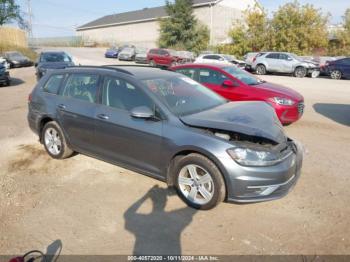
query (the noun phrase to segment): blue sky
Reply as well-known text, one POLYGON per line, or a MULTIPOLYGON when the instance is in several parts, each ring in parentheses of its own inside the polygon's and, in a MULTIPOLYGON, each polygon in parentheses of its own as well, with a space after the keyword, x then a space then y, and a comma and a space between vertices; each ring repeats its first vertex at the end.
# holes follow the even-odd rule
MULTIPOLYGON (((43 37, 66 36, 74 35, 74 28, 78 26, 91 21, 105 15, 150 7, 159 6, 164 4, 164 0, 132 0, 127 1, 123 0, 63 0, 31 0, 32 4, 33 22, 33 33, 35 37, 43 37)), ((336 23, 340 22, 345 9, 350 7, 350 0, 298 0, 302 3, 308 3, 312 4, 316 7, 321 8, 325 13, 329 12, 332 16, 331 22, 336 23)), ((292 0, 258 0, 268 11, 272 12, 281 5, 292 0)), ((19 0, 17 1, 21 6, 24 12, 27 10, 26 0, 19 0)))

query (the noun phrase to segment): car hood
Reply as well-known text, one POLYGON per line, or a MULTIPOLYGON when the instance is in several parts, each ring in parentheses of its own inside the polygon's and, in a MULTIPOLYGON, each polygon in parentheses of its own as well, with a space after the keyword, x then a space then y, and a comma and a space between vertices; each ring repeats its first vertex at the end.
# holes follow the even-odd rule
POLYGON ((119 52, 116 50, 108 50, 107 49, 106 54, 116 54, 119 52))
POLYGON ((69 66, 73 66, 75 64, 72 62, 48 62, 46 63, 41 63, 38 65, 38 69, 63 69, 69 66))
POLYGON ((139 53, 135 55, 137 56, 135 57, 143 57, 141 58, 146 57, 147 57, 147 54, 145 53, 139 53))
POLYGON ((304 100, 303 96, 301 94, 294 90, 290 88, 280 85, 272 83, 267 82, 263 82, 262 84, 252 86, 267 91, 271 92, 271 95, 269 96, 280 96, 278 97, 288 98, 292 99, 296 101, 300 101, 304 100))
POLYGON ((187 125, 194 127, 207 128, 226 131, 230 131, 254 137, 263 138, 270 140, 276 143, 282 143, 286 141, 286 137, 282 126, 277 117, 274 109, 268 104, 264 102, 255 101, 251 102, 231 102, 202 112, 180 117, 180 120, 187 125))

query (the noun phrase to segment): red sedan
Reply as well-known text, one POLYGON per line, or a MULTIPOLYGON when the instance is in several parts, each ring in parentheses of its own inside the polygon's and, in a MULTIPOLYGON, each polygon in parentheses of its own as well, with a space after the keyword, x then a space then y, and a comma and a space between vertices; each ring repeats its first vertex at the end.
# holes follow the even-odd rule
POLYGON ((253 75, 235 66, 216 64, 186 64, 178 66, 171 67, 171 70, 181 73, 199 82, 226 98, 233 101, 265 101, 273 106, 281 123, 285 125, 290 124, 300 119, 303 113, 304 107, 304 100, 303 96, 294 90, 286 87, 261 80, 253 75))

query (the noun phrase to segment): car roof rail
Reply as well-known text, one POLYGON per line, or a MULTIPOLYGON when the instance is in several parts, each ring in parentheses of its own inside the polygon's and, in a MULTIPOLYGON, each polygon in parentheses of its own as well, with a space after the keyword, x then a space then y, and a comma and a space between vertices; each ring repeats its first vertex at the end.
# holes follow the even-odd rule
POLYGON ((99 66, 83 65, 79 65, 77 66, 73 66, 65 67, 70 69, 73 68, 80 68, 95 69, 93 68, 98 69, 105 69, 112 70, 127 74, 132 75, 133 75, 132 73, 126 70, 119 68, 104 66, 105 65, 99 66))

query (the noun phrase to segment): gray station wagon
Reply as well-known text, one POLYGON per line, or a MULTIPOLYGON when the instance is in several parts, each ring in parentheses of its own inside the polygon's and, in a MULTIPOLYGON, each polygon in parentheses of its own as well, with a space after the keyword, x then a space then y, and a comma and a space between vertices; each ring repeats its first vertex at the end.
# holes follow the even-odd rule
POLYGON ((273 108, 265 102, 229 102, 193 80, 181 74, 154 68, 127 66, 119 67, 73 67, 50 72, 41 79, 29 97, 29 111, 28 116, 29 126, 39 137, 49 155, 56 159, 63 159, 71 156, 77 152, 125 167, 163 181, 176 188, 179 195, 188 205, 200 209, 211 209, 223 200, 235 202, 254 202, 279 198, 285 195, 296 182, 300 174, 303 154, 300 145, 286 136, 273 108))

